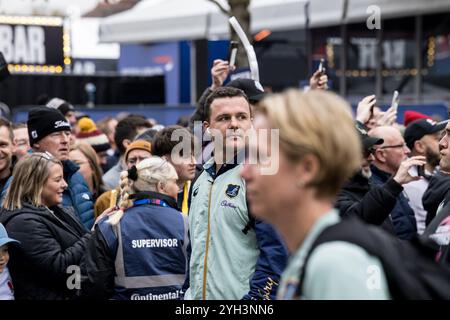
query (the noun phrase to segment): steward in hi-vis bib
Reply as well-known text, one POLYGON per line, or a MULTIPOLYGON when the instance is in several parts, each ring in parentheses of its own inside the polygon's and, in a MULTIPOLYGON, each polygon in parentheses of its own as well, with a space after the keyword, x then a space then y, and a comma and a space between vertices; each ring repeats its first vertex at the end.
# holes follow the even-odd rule
POLYGON ((178 210, 175 199, 159 193, 146 191, 132 195, 133 206, 127 209, 119 224, 113 226, 107 222, 107 219, 100 221, 94 234, 95 247, 91 244, 87 258, 87 272, 90 284, 88 288, 90 297, 100 297, 109 291, 108 298, 123 300, 156 300, 179 299, 186 272, 186 250, 188 243, 188 231, 187 220, 178 210))

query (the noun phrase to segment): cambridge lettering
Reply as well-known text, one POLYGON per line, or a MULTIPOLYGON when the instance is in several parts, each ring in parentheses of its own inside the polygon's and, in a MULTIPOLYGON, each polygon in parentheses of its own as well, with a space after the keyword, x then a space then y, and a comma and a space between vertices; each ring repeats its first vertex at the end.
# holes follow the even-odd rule
POLYGON ((172 247, 178 247, 178 240, 176 239, 139 239, 135 240, 132 240, 132 248, 147 248, 172 247))

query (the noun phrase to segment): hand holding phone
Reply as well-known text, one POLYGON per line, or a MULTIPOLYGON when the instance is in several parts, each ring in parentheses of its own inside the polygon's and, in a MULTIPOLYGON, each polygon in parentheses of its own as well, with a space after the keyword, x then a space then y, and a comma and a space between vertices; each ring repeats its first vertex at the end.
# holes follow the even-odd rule
POLYGON ((324 66, 325 60, 322 58, 321 57, 319 65, 318 70, 322 75, 325 73, 325 68, 324 66))
POLYGON ((325 61, 324 59, 320 59, 319 67, 318 68, 311 77, 310 80, 310 89, 318 89, 325 90, 329 87, 327 85, 328 79, 328 78, 325 72, 325 66, 324 68, 325 61))
POLYGON ((393 96, 392 102, 391 104, 391 108, 393 108, 396 113, 398 108, 399 102, 399 92, 396 90, 395 89, 393 96))
POLYGON ((417 166, 417 168, 418 176, 423 177, 426 179, 429 179, 431 176, 426 173, 425 170, 424 165, 420 165, 422 166, 417 166))

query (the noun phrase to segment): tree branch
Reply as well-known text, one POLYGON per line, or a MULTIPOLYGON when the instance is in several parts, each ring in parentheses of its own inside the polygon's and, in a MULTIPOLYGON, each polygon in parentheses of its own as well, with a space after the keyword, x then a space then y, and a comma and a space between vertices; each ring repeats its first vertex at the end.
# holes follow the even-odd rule
POLYGON ((230 11, 225 8, 222 5, 219 1, 215 0, 208 0, 208 1, 213 3, 217 5, 222 13, 223 13, 229 17, 231 17, 231 11, 230 11))

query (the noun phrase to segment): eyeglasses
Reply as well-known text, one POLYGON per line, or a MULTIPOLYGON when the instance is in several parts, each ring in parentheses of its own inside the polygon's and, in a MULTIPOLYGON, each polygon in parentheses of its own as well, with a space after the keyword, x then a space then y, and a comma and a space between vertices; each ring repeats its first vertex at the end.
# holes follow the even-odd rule
POLYGON ((406 143, 404 143, 402 144, 386 146, 379 147, 379 149, 397 148, 403 148, 407 147, 406 143))
POLYGON ((47 160, 51 160, 55 158, 53 156, 50 152, 46 151, 45 152, 39 153, 32 153, 33 156, 38 156, 42 159, 43 158, 47 160))
POLYGON ((32 153, 32 156, 37 157, 39 157, 39 159, 36 165, 36 168, 38 168, 40 163, 42 159, 44 159, 48 161, 52 161, 54 158, 52 154, 47 151, 40 153, 32 153))

